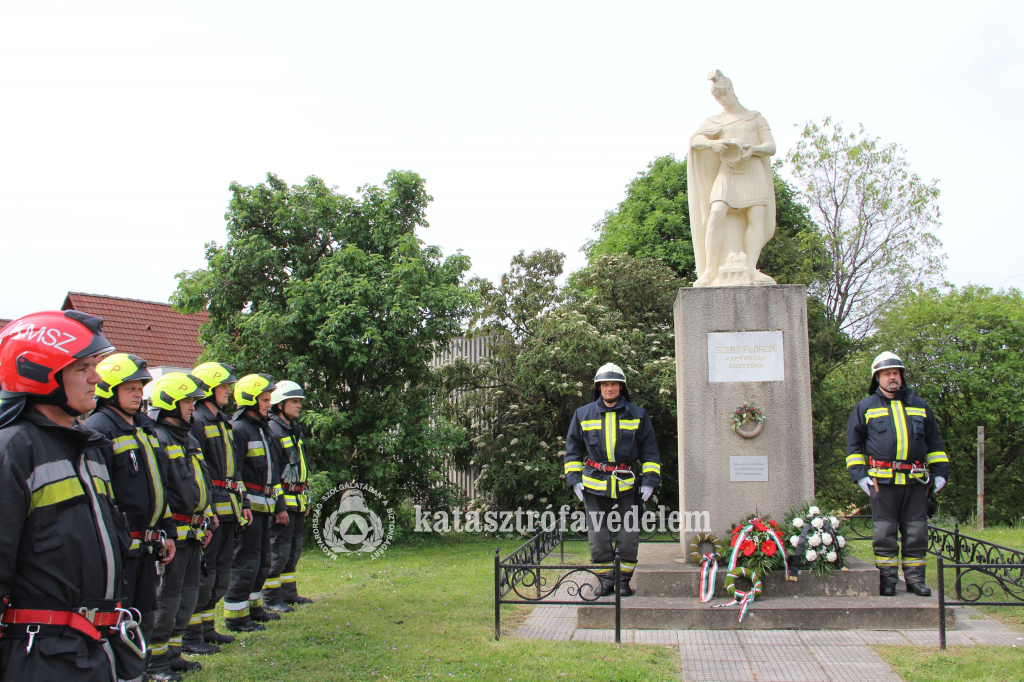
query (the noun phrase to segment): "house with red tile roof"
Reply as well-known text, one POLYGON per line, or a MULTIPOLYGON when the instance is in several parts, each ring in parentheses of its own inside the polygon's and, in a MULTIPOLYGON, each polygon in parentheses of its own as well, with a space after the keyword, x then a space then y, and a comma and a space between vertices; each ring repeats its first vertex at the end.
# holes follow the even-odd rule
POLYGON ((61 310, 76 310, 102 317, 104 321, 103 332, 119 352, 133 353, 145 359, 155 376, 169 371, 190 370, 204 349, 199 342, 199 328, 207 319, 207 313, 183 314, 174 310, 169 303, 155 302, 69 291, 61 310))

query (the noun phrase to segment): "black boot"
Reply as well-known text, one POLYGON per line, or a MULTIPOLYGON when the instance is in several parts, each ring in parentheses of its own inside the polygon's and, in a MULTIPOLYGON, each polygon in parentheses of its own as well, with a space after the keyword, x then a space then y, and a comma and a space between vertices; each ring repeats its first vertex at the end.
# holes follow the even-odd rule
POLYGON ((895 596, 898 579, 898 573, 896 568, 887 568, 879 568, 879 592, 880 596, 895 596))
POLYGON ((615 588, 614 580, 610 578, 601 577, 597 590, 598 596, 602 597, 614 594, 615 588))
POLYGON ((245 633, 266 630, 265 626, 259 623, 255 622, 246 616, 245 618, 233 618, 225 619, 226 628, 231 632, 245 633))
POLYGON ((146 678, 158 682, 182 682, 182 677, 178 674, 170 669, 169 663, 171 656, 167 652, 156 655, 151 655, 147 667, 146 678))
POLYGON ((236 638, 231 635, 220 633, 211 627, 210 629, 203 631, 203 638, 206 642, 219 645, 224 644, 229 644, 234 642, 236 638))
POLYGON ((932 593, 930 588, 922 582, 915 583, 907 583, 907 591, 921 597, 930 597, 932 593))
POLYGON ((221 650, 219 646, 205 642, 201 637, 198 641, 192 640, 187 640, 183 639, 182 646, 182 650, 186 653, 204 655, 219 653, 221 650))
POLYGON ((281 588, 272 588, 262 590, 263 605, 264 609, 276 613, 290 613, 295 610, 286 604, 283 599, 281 588))
POLYGON ((620 597, 628 597, 633 596, 634 592, 630 586, 630 582, 631 576, 620 576, 620 582, 619 591, 620 597))
POLYGON ((300 605, 312 603, 313 601, 312 599, 296 594, 285 602, 292 604, 300 604, 300 605))
POLYGON ((250 615, 252 620, 258 623, 265 623, 267 622, 281 620, 281 616, 277 613, 265 610, 266 609, 262 606, 250 608, 250 615))
POLYGON ((197 662, 188 660, 183 658, 180 655, 170 658, 170 667, 172 671, 175 671, 187 673, 202 670, 202 665, 197 662))

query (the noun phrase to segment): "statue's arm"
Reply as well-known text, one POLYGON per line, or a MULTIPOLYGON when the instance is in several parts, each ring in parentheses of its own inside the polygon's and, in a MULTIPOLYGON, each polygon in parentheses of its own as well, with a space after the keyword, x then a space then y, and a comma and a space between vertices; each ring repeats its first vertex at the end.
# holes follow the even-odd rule
POLYGON ((708 137, 708 136, 701 132, 694 135, 691 139, 691 145, 694 150, 710 150, 720 154, 723 150, 724 146, 720 141, 708 137))
POLYGON ((752 147, 750 151, 750 156, 767 157, 772 156, 777 152, 774 140, 767 122, 762 116, 757 116, 758 128, 758 136, 760 144, 752 147))

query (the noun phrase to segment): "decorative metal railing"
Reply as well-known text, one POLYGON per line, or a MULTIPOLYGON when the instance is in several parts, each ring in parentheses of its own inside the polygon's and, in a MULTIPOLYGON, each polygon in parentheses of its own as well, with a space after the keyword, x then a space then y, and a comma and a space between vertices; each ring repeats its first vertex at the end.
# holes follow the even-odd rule
POLYGON ((504 558, 500 558, 500 549, 496 548, 494 561, 495 573, 494 591, 495 605, 495 639, 499 640, 501 631, 501 608, 502 604, 589 605, 615 607, 615 642, 621 643, 621 597, 618 589, 621 572, 620 552, 616 551, 610 576, 608 566, 588 565, 564 565, 564 533, 556 528, 549 530, 543 530, 504 558), (600 583, 602 577, 611 577, 615 586, 614 598, 601 598, 600 583), (543 565, 543 561, 556 547, 560 549, 562 563, 543 565))
MULTIPOLYGON (((938 593, 940 649, 946 649, 946 606, 1024 606, 1024 551, 996 544, 961 533, 958 522, 954 522, 953 529, 929 524, 927 552, 936 557, 938 593), (953 571, 954 599, 946 599, 946 571, 953 571)), ((870 514, 845 517, 845 535, 848 540, 871 540, 870 514)))

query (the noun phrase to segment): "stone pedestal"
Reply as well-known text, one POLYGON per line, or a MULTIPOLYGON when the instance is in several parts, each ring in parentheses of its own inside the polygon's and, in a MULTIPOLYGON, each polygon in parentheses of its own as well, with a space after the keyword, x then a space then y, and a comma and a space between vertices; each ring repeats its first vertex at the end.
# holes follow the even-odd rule
POLYGON ((732 523, 753 512, 782 521, 790 507, 814 498, 811 397, 805 286, 799 285, 762 286, 680 288, 675 305, 675 331, 678 409, 680 506, 688 526, 680 533, 685 557, 691 536, 707 521, 711 532, 724 539, 732 523), (730 419, 734 410, 745 402, 753 402, 767 415, 760 435, 746 439, 732 430, 730 419))

